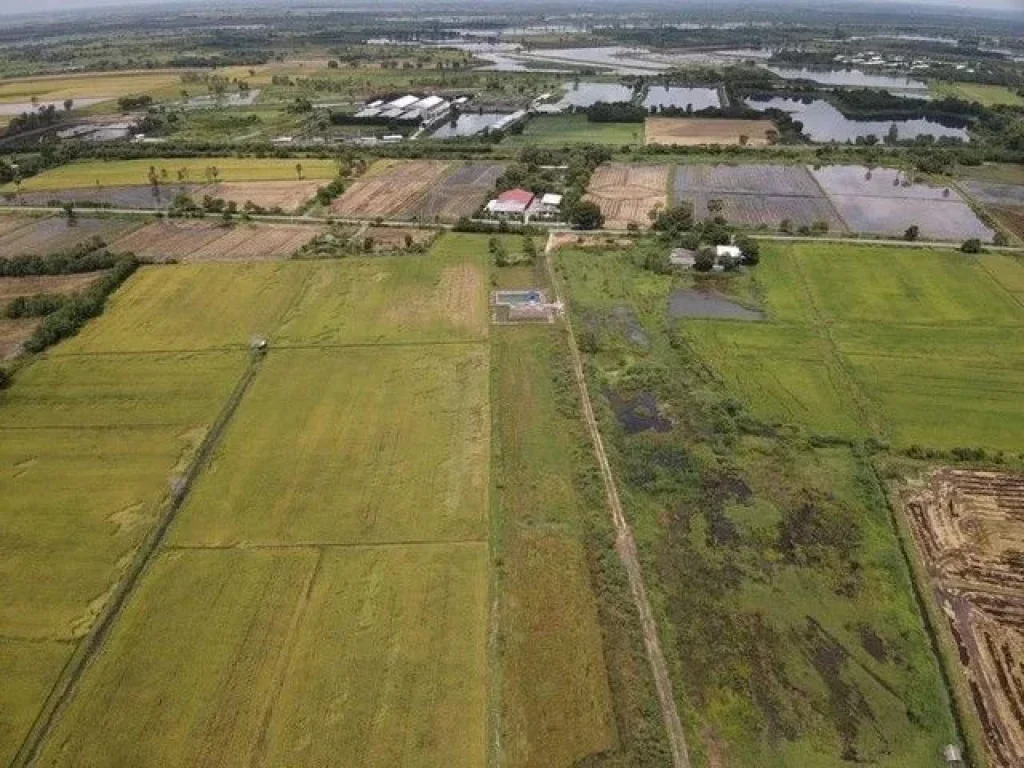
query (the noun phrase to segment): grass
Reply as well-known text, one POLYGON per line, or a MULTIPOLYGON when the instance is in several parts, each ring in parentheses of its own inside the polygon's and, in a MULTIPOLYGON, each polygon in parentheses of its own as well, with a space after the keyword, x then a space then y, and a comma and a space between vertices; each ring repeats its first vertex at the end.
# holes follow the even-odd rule
POLYGON ((0 671, 4 684, 0 690, 0 759, 5 765, 10 764, 23 737, 30 727, 41 702, 73 650, 70 644, 54 642, 22 641, 11 639, 0 641, 0 671))
POLYGON ((606 144, 620 146, 630 145, 637 146, 642 145, 644 135, 643 124, 623 123, 590 123, 585 115, 558 115, 556 116, 537 116, 528 121, 523 133, 508 136, 502 143, 512 146, 545 145, 557 145, 577 143, 606 144))
POLYGON ((485 339, 488 329, 488 307, 485 289, 486 275, 483 266, 487 257, 487 237, 446 233, 437 240, 426 257, 389 257, 320 263, 311 267, 308 281, 295 305, 274 337, 275 344, 339 344, 395 342, 423 342, 485 339))
POLYGON ((819 432, 853 437, 873 434, 902 448, 917 444, 943 449, 975 445, 995 450, 1019 451, 1024 418, 1019 382, 1024 350, 1024 279, 1017 259, 996 253, 972 259, 954 252, 918 251, 842 245, 771 245, 755 277, 772 322, 765 324, 694 321, 682 325, 686 338, 726 385, 756 416, 768 421, 798 424, 819 432))
POLYGON ((488 420, 485 352, 477 345, 328 350, 274 350, 237 414, 221 446, 177 522, 172 540, 182 544, 221 545, 319 542, 341 544, 483 539, 486 525, 488 420))
MULTIPOLYGON (((19 188, 24 192, 43 191, 102 186, 149 185, 149 168, 154 167, 159 175, 170 183, 177 183, 179 170, 187 170, 184 182, 204 183, 210 180, 206 175, 206 168, 215 167, 219 170, 217 182, 289 181, 298 179, 296 163, 302 162, 302 179, 333 179, 337 174, 337 164, 332 160, 306 158, 302 159, 251 158, 218 157, 214 158, 190 158, 122 160, 86 160, 60 166, 24 180, 19 188), (161 174, 166 169, 167 177, 161 174)), ((14 192, 13 183, 0 187, 0 192, 14 192)))
MULTIPOLYGON (((561 252, 558 259, 587 357, 591 392, 641 557, 695 764, 780 768, 793 765, 826 768, 854 760, 875 766, 927 768, 955 734, 950 704, 913 597, 911 582, 880 488, 866 460, 844 444, 820 447, 805 438, 807 428, 864 434, 861 412, 867 401, 837 348, 838 322, 801 305, 795 277, 807 280, 805 272, 771 268, 784 246, 767 247, 752 276, 658 276, 643 268, 645 245, 630 253, 561 252), (665 311, 670 290, 698 282, 747 303, 760 299, 769 308, 769 322, 670 321, 665 311), (609 389, 627 399, 644 394, 670 426, 665 432, 637 429, 610 407, 609 389), (765 409, 783 426, 767 426, 765 409)), ((819 249, 796 258, 831 258, 819 249)))
POLYGON ((213 263, 141 268, 109 301, 104 315, 88 325, 78 336, 54 350, 54 355, 117 352, 179 351, 247 347, 255 336, 268 337, 278 326, 283 315, 296 299, 310 273, 310 266, 296 262, 235 264, 213 263))
POLYGON ((1003 86, 987 85, 972 83, 960 83, 936 81, 931 81, 930 86, 931 93, 935 96, 941 98, 951 97, 965 100, 978 102, 987 107, 1004 105, 1015 106, 1024 106, 1024 98, 1008 88, 1003 86))
POLYGON ((566 340, 553 329, 504 327, 492 340, 495 444, 495 516, 500 532, 503 655, 501 660, 503 764, 511 766, 557 766, 574 764, 590 755, 619 748, 596 600, 591 587, 583 541, 585 506, 574 485, 577 460, 573 448, 582 441, 578 420, 559 403, 567 396, 556 388, 571 385, 564 368, 558 372, 559 347, 566 340))
POLYGON ((134 72, 67 74, 50 76, 7 79, 0 83, 0 101, 11 102, 27 102, 34 96, 43 101, 61 101, 67 98, 107 98, 114 99, 128 94, 139 95, 166 88, 180 82, 180 73, 175 71, 155 71, 147 70, 134 72))

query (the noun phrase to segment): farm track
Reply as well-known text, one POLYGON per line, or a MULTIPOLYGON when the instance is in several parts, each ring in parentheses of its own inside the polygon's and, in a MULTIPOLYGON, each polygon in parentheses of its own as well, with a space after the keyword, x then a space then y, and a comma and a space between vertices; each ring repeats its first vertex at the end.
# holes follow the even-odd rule
MULTIPOLYGON (((626 570, 635 607, 639 613, 647 656, 651 667, 671 751, 674 768, 690 768, 689 750, 676 705, 671 678, 661 646, 656 623, 647 593, 632 531, 627 520, 618 494, 616 482, 606 453, 589 394, 581 357, 576 342, 568 309, 564 315, 574 374, 581 399, 584 419, 602 475, 609 509, 616 532, 616 549, 626 570)), ((546 267, 556 302, 562 302, 551 260, 546 258, 546 267)), ((549 237, 546 252, 550 253, 553 240, 549 237)))
POLYGON ((263 359, 254 357, 203 440, 182 478, 180 486, 171 499, 152 532, 141 546, 127 572, 93 627, 71 657, 51 691, 28 735, 12 761, 12 768, 18 768, 34 764, 47 737, 68 703, 72 698, 83 675, 96 655, 102 651, 106 640, 158 550, 178 512, 184 504, 196 480, 208 462, 255 378, 263 359))

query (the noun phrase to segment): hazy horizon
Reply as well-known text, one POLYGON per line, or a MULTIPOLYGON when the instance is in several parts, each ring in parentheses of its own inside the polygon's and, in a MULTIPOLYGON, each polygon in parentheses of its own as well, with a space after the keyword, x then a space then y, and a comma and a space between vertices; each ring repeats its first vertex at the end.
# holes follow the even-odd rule
MULTIPOLYGON (((160 0, 37 0, 28 7, 23 3, 17 3, 10 0, 0 0, 0 14, 21 15, 118 7, 129 8, 143 6, 164 5, 177 6, 198 5, 202 0, 174 0, 170 3, 160 0)), ((817 8, 832 7, 839 9, 852 9, 858 6, 927 7, 939 10, 946 8, 965 11, 964 0, 817 0, 814 4, 817 8)), ((969 10, 984 10, 1002 12, 1018 11, 1024 19, 1024 0, 973 0, 969 10)), ((308 6, 365 7, 364 0, 331 3, 323 0, 281 0, 277 3, 266 0, 253 0, 252 5, 308 6)), ((786 0, 771 2, 767 0, 748 0, 747 5, 799 6, 808 4, 808 0, 786 0)), ((415 6, 434 5, 453 6, 459 4, 450 0, 416 0, 415 6)), ((684 0, 675 7, 683 11, 688 4, 706 8, 707 4, 704 0, 684 0)), ((229 7, 247 4, 242 0, 224 0, 213 4, 216 7, 229 7)), ((587 5, 599 6, 606 4, 608 0, 597 0, 587 5)), ((740 5, 739 0, 727 0, 723 5, 740 5)), ((537 4, 531 1, 524 4, 532 12, 537 4)), ((400 5, 396 0, 383 5, 400 5)), ((646 7, 655 3, 642 3, 646 7)))

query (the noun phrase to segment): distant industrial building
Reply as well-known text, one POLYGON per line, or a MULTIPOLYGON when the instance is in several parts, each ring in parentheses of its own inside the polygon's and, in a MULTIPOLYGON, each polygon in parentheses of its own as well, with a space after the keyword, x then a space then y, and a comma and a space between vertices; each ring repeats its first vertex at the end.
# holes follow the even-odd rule
POLYGON ((434 95, 422 97, 410 94, 386 102, 379 99, 366 103, 361 110, 355 113, 354 117, 367 120, 392 120, 412 123, 416 122, 431 123, 447 115, 452 103, 441 97, 434 95))

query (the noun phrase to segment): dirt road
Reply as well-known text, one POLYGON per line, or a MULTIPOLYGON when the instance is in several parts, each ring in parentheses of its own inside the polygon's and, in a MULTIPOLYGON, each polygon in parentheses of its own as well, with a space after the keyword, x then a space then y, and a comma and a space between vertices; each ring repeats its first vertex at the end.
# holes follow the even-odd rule
MULTIPOLYGON (((675 768, 690 768, 689 752, 675 702, 671 680, 661 647, 656 624, 645 587, 632 531, 625 517, 615 481, 598 426, 587 387, 581 357, 578 350, 570 317, 567 308, 565 318, 574 372, 583 410, 585 422, 602 475, 608 505, 616 531, 616 549, 626 570, 633 600, 640 617, 646 650, 651 667, 668 737, 675 768)), ((546 261, 550 283, 556 301, 563 302, 549 257, 546 261)), ((546 254, 552 251, 552 237, 549 236, 546 254)))

